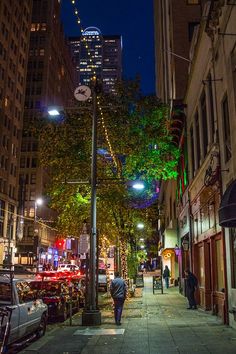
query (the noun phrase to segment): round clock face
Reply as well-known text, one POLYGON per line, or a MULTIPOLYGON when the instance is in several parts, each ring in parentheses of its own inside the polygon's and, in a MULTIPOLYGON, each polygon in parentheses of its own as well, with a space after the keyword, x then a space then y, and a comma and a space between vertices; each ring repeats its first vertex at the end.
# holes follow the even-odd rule
POLYGON ((88 86, 82 85, 80 86, 79 86, 75 89, 74 93, 74 97, 79 101, 86 101, 91 95, 91 90, 88 86))

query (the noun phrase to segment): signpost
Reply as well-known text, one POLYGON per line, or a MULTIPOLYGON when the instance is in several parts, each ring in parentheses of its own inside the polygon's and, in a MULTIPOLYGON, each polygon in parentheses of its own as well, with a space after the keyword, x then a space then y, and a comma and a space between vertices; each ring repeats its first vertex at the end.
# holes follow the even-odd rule
POLYGON ((163 293, 163 286, 162 275, 155 275, 157 276, 153 276, 153 293, 154 295, 156 290, 161 290, 162 295, 163 293))

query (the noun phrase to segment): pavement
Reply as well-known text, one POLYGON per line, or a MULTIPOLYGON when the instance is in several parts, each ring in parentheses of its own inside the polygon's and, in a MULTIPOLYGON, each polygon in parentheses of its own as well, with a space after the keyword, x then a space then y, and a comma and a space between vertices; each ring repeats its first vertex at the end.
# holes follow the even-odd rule
POLYGON ((144 278, 144 289, 137 288, 134 297, 126 301, 122 317, 122 325, 117 327, 114 323, 111 298, 106 294, 101 299, 102 324, 98 327, 81 327, 81 312, 73 316, 72 327, 68 320, 62 324, 49 325, 46 335, 23 350, 20 354, 54 354, 154 354, 193 353, 236 354, 236 330, 222 324, 218 318, 200 309, 196 310, 187 310, 186 298, 178 293, 178 288, 165 289, 163 294, 156 290, 154 295, 152 288, 152 278, 146 274, 144 278))

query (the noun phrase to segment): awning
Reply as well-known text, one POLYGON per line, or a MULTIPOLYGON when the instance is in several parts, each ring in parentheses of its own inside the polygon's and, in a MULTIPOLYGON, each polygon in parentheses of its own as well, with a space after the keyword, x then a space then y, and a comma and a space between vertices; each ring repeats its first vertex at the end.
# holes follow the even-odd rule
POLYGON ((236 180, 235 180, 228 186, 222 197, 219 209, 219 222, 220 226, 225 227, 231 228, 236 227, 236 180))

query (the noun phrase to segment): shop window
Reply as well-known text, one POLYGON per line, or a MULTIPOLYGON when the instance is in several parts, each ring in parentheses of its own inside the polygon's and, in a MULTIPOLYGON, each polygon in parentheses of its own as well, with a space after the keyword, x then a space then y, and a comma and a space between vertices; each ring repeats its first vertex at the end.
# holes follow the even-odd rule
POLYGON ((230 233, 231 247, 231 263, 232 281, 232 288, 236 288, 236 228, 232 228, 234 229, 230 229, 230 233))
POLYGON ((216 290, 220 291, 224 291, 224 274, 223 257, 222 242, 220 238, 218 241, 217 239, 215 243, 216 253, 216 264, 217 288, 216 290))

